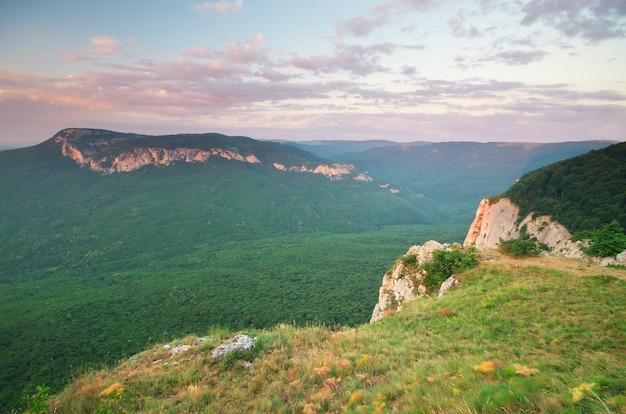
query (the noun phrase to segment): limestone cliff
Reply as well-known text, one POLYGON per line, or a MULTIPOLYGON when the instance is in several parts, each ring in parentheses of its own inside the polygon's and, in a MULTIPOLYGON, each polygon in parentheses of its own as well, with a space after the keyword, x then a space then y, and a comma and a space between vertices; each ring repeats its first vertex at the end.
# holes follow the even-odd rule
POLYGON ((473 245, 479 248, 496 248, 501 238, 505 240, 514 239, 520 236, 520 231, 525 225, 527 234, 536 237, 539 242, 548 246, 553 253, 569 257, 583 257, 584 255, 580 249, 578 244, 571 241, 571 234, 563 225, 555 221, 549 216, 539 216, 535 217, 531 213, 520 221, 519 212, 519 207, 506 198, 501 198, 496 201, 486 197, 480 202, 474 218, 464 242, 464 247, 473 245))
POLYGON ((448 249, 453 246, 446 244, 441 244, 432 240, 421 246, 411 246, 405 256, 396 262, 392 269, 387 272, 383 278, 382 285, 379 291, 379 299, 373 311, 370 323, 383 318, 386 314, 390 314, 401 310, 404 303, 415 298, 431 295, 438 293, 438 297, 445 291, 459 282, 452 276, 443 284, 441 289, 437 292, 429 292, 426 286, 421 283, 425 273, 421 266, 426 262, 432 260, 433 252, 437 250, 448 249))
MULTIPOLYGON (((54 143, 59 146, 62 155, 71 159, 80 165, 102 174, 109 174, 134 171, 145 166, 168 166, 177 162, 192 163, 203 163, 214 157, 252 164, 262 164, 261 160, 253 153, 239 147, 221 142, 219 146, 199 147, 196 139, 191 141, 196 144, 175 146, 177 139, 165 142, 157 136, 155 143, 167 144, 162 146, 150 145, 149 137, 91 129, 69 128, 61 131, 53 137, 54 143), (134 140, 143 139, 141 144, 134 145, 134 140)), ((287 166, 279 162, 267 163, 280 171, 288 171, 320 174, 332 180, 350 178, 356 181, 374 181, 371 177, 359 172, 350 164, 328 164, 308 161, 304 164, 287 166)))

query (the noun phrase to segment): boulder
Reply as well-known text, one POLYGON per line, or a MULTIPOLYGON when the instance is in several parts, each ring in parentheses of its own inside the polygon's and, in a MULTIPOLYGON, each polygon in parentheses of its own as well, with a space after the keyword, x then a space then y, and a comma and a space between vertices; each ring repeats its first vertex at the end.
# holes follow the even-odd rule
POLYGON ((244 334, 239 334, 226 342, 220 345, 211 351, 211 355, 215 360, 219 360, 223 359, 226 355, 234 351, 238 351, 243 352, 253 349, 255 346, 256 339, 244 334))

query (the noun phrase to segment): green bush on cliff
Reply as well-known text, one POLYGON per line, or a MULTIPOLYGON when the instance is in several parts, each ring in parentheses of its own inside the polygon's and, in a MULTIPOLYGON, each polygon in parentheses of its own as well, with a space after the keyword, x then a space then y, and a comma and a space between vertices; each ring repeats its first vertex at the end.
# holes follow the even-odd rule
POLYGON ((435 289, 451 275, 476 267, 478 264, 477 250, 473 247, 465 250, 458 249, 446 250, 437 250, 433 252, 433 257, 431 261, 424 263, 423 268, 427 273, 423 279, 423 283, 428 287, 429 291, 435 289))

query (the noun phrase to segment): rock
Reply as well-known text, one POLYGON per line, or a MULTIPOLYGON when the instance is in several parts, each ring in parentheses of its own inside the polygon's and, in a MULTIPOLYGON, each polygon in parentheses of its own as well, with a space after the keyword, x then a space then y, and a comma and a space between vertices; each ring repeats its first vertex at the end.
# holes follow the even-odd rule
POLYGON ((571 233, 561 224, 555 221, 549 216, 543 216, 533 217, 532 213, 519 222, 519 207, 506 198, 502 198, 493 203, 488 197, 480 202, 474 219, 469 229, 463 246, 474 246, 478 248, 496 248, 501 238, 504 240, 515 239, 520 236, 520 229, 525 226, 527 234, 536 237, 539 243, 547 245, 553 253, 568 257, 585 257, 580 249, 579 244, 571 241, 571 233))
POLYGON ((456 286, 460 283, 458 279, 453 275, 443 282, 440 288, 437 296, 440 297, 444 296, 451 289, 456 286))
POLYGON ((179 346, 169 349, 170 356, 174 356, 178 354, 179 353, 188 351, 190 348, 190 346, 188 345, 182 345, 180 346, 179 346))
POLYGON ((615 265, 626 265, 626 250, 621 253, 617 255, 614 257, 606 257, 601 260, 601 264, 602 266, 615 265))
POLYGON ((212 350, 211 353, 212 357, 217 360, 221 360, 223 358, 229 353, 234 351, 238 351, 243 352, 250 350, 255 347, 255 343, 256 339, 244 334, 239 334, 212 350))
POLYGON ((401 260, 397 261, 393 268, 384 275, 381 287, 379 291, 379 299, 373 311, 370 323, 383 318, 386 311, 398 311, 402 309, 403 303, 414 298, 428 295, 425 285, 420 284, 423 276, 423 272, 419 267, 426 262, 432 260, 434 251, 449 248, 449 245, 444 245, 432 240, 425 243, 421 246, 411 246, 405 256, 415 255, 415 266, 401 260))

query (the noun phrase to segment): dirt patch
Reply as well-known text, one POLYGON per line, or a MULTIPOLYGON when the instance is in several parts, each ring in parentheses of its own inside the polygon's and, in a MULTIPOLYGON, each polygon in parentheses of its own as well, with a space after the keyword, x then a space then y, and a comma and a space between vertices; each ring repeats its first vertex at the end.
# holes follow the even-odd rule
POLYGON ((626 281, 626 270, 603 266, 583 259, 569 258, 561 256, 549 254, 543 254, 539 257, 523 258, 515 258, 501 254, 497 249, 481 249, 480 254, 481 262, 492 263, 509 264, 516 267, 531 267, 536 266, 560 270, 580 276, 590 276, 602 274, 616 277, 626 281))

